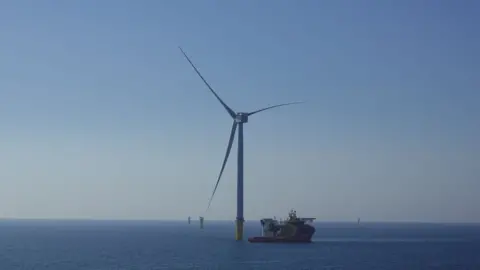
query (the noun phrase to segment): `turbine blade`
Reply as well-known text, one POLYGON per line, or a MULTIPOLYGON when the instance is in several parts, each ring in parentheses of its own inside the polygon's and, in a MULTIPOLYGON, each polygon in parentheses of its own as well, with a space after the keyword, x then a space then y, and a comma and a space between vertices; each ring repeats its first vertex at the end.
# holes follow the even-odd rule
POLYGON ((216 183, 212 194, 208 204, 207 210, 208 210, 210 206, 215 193, 222 175, 226 165, 232 146, 235 136, 236 129, 237 127, 237 123, 238 122, 234 121, 232 127, 230 136, 226 152, 222 166, 216 183))
POLYGON ((187 60, 193 68, 209 89, 217 99, 223 106, 232 118, 235 118, 236 114, 217 94, 213 89, 208 83, 198 70, 193 63, 186 54, 180 46, 179 47, 179 48, 182 53, 187 60))
POLYGON ((279 104, 277 105, 271 106, 261 109, 248 113, 248 116, 261 112, 267 110, 272 109, 278 107, 290 105, 295 104, 305 103, 303 102, 292 102, 290 103, 279 104))

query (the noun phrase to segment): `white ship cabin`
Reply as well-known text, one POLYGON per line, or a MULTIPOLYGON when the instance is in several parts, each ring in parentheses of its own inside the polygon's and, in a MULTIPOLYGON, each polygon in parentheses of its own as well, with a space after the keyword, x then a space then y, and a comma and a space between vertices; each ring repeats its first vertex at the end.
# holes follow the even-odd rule
POLYGON ((297 222, 311 224, 317 218, 300 218, 296 215, 296 211, 292 209, 289 213, 288 217, 282 224, 286 222, 297 222))
POLYGON ((268 218, 263 218, 265 219, 261 219, 262 231, 262 236, 267 237, 274 237, 276 236, 276 232, 279 225, 279 223, 276 219, 268 218))

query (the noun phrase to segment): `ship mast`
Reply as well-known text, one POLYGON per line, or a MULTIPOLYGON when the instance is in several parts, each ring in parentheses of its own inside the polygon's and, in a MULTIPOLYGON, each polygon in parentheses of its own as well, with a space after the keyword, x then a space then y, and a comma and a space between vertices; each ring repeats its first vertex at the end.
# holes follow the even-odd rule
POLYGON ((297 212, 293 209, 291 209, 289 213, 289 221, 293 221, 298 219, 296 213, 297 212))

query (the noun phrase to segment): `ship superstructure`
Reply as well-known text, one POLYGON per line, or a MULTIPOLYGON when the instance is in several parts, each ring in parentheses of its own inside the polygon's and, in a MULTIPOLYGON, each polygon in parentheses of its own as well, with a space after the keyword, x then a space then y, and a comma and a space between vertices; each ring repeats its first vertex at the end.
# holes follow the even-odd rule
POLYGON ((279 221, 274 218, 267 218, 261 219, 262 231, 262 236, 258 237, 254 237, 248 238, 249 242, 300 242, 302 243, 311 242, 311 239, 315 232, 315 228, 311 224, 316 218, 301 218, 297 217, 295 210, 291 210, 287 219, 279 221))

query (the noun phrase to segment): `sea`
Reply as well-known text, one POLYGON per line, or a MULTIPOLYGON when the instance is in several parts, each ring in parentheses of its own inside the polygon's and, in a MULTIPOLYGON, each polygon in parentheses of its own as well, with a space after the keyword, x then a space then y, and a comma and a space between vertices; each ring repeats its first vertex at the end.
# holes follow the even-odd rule
MULTIPOLYGON (((184 221, 66 221, 44 220, 0 220, 0 270, 149 270, 172 269, 224 269, 228 270, 261 269, 313 269, 400 270, 431 269, 480 270, 480 225, 392 223, 349 223, 315 222, 316 231, 313 244, 278 244, 239 242, 234 240, 234 223, 223 221, 217 222, 206 220, 204 229, 200 229, 198 221, 192 221, 191 225, 184 221)), ((245 237, 261 235, 260 221, 248 221, 245 225, 245 237)))

